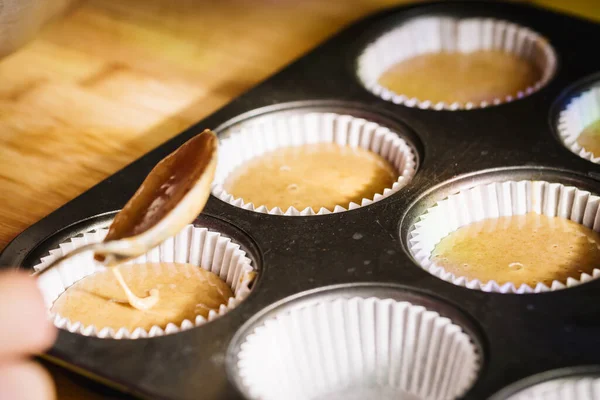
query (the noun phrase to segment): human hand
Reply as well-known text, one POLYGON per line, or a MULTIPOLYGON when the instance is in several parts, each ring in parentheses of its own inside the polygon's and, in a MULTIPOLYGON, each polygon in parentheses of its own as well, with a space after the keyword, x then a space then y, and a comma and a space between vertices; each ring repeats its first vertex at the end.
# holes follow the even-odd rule
POLYGON ((53 382, 49 374, 37 363, 30 360, 30 356, 41 352, 50 347, 56 336, 56 329, 48 319, 43 299, 34 278, 17 271, 0 272, 0 400, 48 400, 55 399, 55 391, 53 382))

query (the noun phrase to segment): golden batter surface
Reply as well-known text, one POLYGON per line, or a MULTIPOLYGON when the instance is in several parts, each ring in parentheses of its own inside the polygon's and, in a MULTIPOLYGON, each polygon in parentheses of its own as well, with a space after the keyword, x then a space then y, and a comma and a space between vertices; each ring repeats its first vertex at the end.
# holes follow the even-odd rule
POLYGON ((576 140, 578 144, 586 150, 592 153, 596 157, 600 156, 600 120, 598 120, 588 126, 584 129, 576 140))
POLYGON ((534 287, 539 281, 549 286, 555 280, 565 283, 568 277, 579 278, 582 272, 591 273, 595 267, 600 267, 600 235, 594 231, 567 219, 558 217, 550 217, 533 213, 524 215, 487 219, 464 226, 448 235, 439 242, 432 253, 432 261, 456 275, 487 282, 493 279, 500 284, 511 282, 517 286, 527 284, 534 287))
POLYGON ((118 267, 128 285, 135 294, 141 297, 147 296, 150 289, 158 289, 160 294, 159 302, 149 310, 141 311, 129 305, 126 295, 109 269, 87 276, 70 287, 53 303, 52 311, 73 321, 78 321, 86 325, 94 325, 98 328, 110 327, 114 329, 125 327, 131 331, 139 327, 149 330, 152 326, 157 325, 163 328, 169 323, 179 324, 186 319, 194 321, 196 316, 201 315, 207 317, 210 310, 217 310, 221 304, 225 304, 233 295, 228 285, 213 273, 199 267, 188 264, 156 263, 158 264, 138 264, 122 265, 118 267))
POLYGON ((398 94, 402 94, 423 101, 444 102, 450 104, 456 102, 463 104, 470 102, 478 104, 483 101, 491 101, 497 98, 504 98, 509 95, 514 95, 539 81, 541 77, 541 72, 535 65, 512 54, 495 50, 486 50, 467 53, 453 52, 428 53, 416 56, 396 64, 386 71, 379 79, 380 85, 398 94))
POLYGON ((280 207, 283 211, 292 206, 299 210, 309 207, 318 210, 322 207, 332 210, 337 205, 347 207, 351 201, 360 204, 363 198, 371 198, 378 193, 382 193, 385 188, 390 188, 399 176, 390 163, 375 153, 364 149, 328 143, 320 143, 293 147, 280 148, 257 157, 240 166, 230 174, 224 183, 224 188, 235 197, 242 198, 246 203, 251 202, 256 206, 265 205, 269 208, 280 207))

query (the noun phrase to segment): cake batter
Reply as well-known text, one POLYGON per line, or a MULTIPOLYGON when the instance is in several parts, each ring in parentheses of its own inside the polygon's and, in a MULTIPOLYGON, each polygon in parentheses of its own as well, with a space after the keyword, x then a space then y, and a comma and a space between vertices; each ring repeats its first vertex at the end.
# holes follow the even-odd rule
POLYGON ((144 298, 150 290, 160 290, 160 298, 154 306, 147 310, 138 310, 130 305, 125 293, 113 274, 109 269, 87 276, 70 287, 55 301, 51 310, 73 321, 77 321, 87 326, 94 325, 99 329, 106 327, 117 329, 124 327, 131 331, 139 327, 148 330, 155 325, 163 328, 169 323, 180 324, 185 318, 193 322, 198 314, 207 317, 210 310, 218 310, 220 305, 227 304, 228 299, 234 295, 228 285, 215 274, 204 269, 190 264, 158 263, 156 264, 128 264, 117 267, 130 288, 137 295, 144 298))
POLYGON ((372 199, 375 194, 382 193, 385 188, 391 188, 398 176, 392 165, 376 153, 360 148, 339 145, 331 143, 320 143, 293 147, 280 148, 256 157, 240 166, 230 174, 224 183, 224 188, 236 198, 241 198, 247 203, 252 203, 257 207, 265 204, 268 208, 278 207, 285 211, 292 206, 299 210, 309 207, 318 210, 323 207, 332 211, 337 204, 347 208, 350 202, 360 204, 363 198, 372 199))
POLYGON ((533 287, 540 281, 548 286, 555 280, 564 283, 570 277, 578 279, 583 272, 590 274, 594 268, 600 267, 600 234, 584 226, 564 218, 529 213, 524 215, 487 219, 461 227, 444 238, 437 244, 432 254, 432 261, 457 276, 466 277, 471 280, 478 279, 483 283, 493 280, 501 284, 512 282, 518 287, 522 284, 527 284, 533 287))
POLYGON ((395 93, 423 101, 429 100, 435 103, 442 102, 449 104, 456 102, 463 104, 470 102, 478 104, 483 101, 490 102, 497 98, 503 99, 509 95, 513 96, 531 86, 541 79, 541 71, 531 63, 512 54, 496 50, 486 50, 467 53, 453 52, 427 53, 399 62, 386 71, 379 79, 379 84, 395 93))

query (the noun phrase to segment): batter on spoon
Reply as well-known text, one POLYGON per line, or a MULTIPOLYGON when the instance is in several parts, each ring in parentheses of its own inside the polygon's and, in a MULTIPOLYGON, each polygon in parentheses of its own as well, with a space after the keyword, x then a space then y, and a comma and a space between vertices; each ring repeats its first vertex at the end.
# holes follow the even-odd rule
MULTIPOLYGON (((200 213, 208 199, 216 165, 217 136, 209 130, 205 131, 189 140, 155 166, 133 196, 116 216, 112 222, 104 242, 122 241, 131 250, 135 250, 140 253, 151 248, 150 244, 156 245, 176 233, 200 213)), ((159 288, 149 289, 147 297, 139 297, 129 288, 118 268, 111 268, 114 276, 124 292, 131 306, 143 311, 151 309, 160 299, 159 288)), ((94 258, 98 261, 106 261, 105 255, 96 254, 94 258)))

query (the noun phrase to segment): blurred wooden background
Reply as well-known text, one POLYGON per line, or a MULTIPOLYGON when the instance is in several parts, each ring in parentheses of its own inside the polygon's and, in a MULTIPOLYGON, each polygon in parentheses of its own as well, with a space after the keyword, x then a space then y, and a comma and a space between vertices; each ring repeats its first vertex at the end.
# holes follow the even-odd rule
MULTIPOLYGON (((0 62, 0 249, 25 228, 114 172, 215 110, 282 67, 349 23, 371 12, 407 1, 384 0, 88 0, 73 8, 61 19, 48 26, 33 42, 0 62)), ((533 0, 539 4, 563 10, 600 21, 600 2, 596 0, 533 0)), ((105 399, 106 394, 94 394, 72 377, 52 368, 58 384, 60 399, 105 399)))

